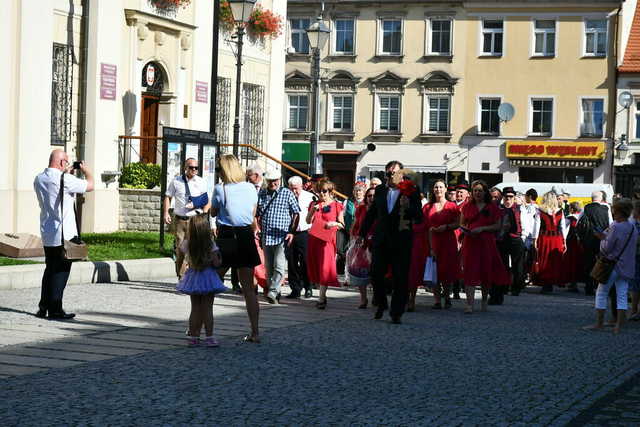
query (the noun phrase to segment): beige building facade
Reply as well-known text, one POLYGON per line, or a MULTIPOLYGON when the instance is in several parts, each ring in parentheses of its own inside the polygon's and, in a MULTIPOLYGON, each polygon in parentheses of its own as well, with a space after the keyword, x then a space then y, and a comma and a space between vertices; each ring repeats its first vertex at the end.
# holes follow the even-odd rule
MULTIPOLYGON (((54 148, 65 148, 73 159, 84 159, 94 171, 97 182, 95 191, 87 196, 83 206, 83 232, 104 232, 118 230, 119 195, 118 183, 113 181, 123 162, 121 135, 144 136, 161 136, 163 126, 208 131, 210 117, 213 2, 193 0, 184 7, 166 9, 157 0, 7 0, 0 18, 3 35, 0 48, 10 66, 2 67, 2 87, 6 95, 0 102, 0 113, 7 118, 0 141, 0 203, 5 207, 0 214, 0 232, 39 232, 39 211, 32 185, 34 177, 46 167, 49 153, 54 148), (125 105, 134 110, 130 128, 125 128, 125 105)), ((241 92, 241 143, 249 143, 271 153, 281 153, 282 94, 284 90, 285 36, 272 39, 245 38, 241 92)), ((217 132, 221 143, 231 143, 234 114, 236 48, 232 34, 221 30, 219 37, 217 132)), ((133 139, 127 161, 161 162, 160 145, 152 140, 133 139)), ((286 2, 265 0, 261 5, 286 19, 286 2)))
POLYGON ((506 181, 611 183, 613 130, 615 104, 616 34, 620 1, 515 1, 390 1, 375 3, 358 1, 324 1, 324 12, 319 1, 290 0, 288 10, 286 98, 283 126, 283 159, 303 163, 311 127, 304 115, 312 110, 310 59, 302 28, 320 15, 331 31, 330 40, 321 53, 321 112, 319 157, 326 173, 350 189, 348 182, 379 174, 387 160, 397 159, 423 174, 423 185, 442 176, 452 183, 482 178, 493 184, 506 181), (502 104, 505 114, 501 120, 497 111, 502 104))

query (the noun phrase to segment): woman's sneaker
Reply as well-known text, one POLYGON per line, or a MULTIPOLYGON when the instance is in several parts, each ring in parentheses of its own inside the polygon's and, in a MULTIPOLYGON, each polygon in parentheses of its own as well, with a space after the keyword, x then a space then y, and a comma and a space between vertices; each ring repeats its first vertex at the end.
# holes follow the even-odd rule
POLYGON ((217 347, 219 346, 219 342, 213 337, 206 337, 205 340, 205 344, 203 344, 207 347, 217 347))
POLYGON ((189 337, 187 343, 188 347, 195 347, 199 345, 200 343, 200 339, 197 337, 189 337))

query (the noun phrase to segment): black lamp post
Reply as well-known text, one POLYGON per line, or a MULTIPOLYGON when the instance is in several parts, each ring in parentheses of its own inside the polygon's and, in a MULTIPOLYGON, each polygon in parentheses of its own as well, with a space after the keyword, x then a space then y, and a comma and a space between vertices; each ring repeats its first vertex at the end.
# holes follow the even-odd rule
POLYGON ((229 4, 231 8, 232 14, 237 25, 237 49, 236 78, 235 101, 235 115, 233 129, 233 152, 234 156, 238 157, 240 130, 240 109, 241 87, 241 74, 242 60, 243 38, 245 32, 244 25, 248 22, 256 2, 256 0, 229 0, 229 4))
POLYGON ((312 130, 310 141, 310 150, 309 173, 311 175, 318 173, 317 168, 317 156, 319 135, 320 119, 320 97, 319 93, 320 81, 320 52, 324 47, 329 38, 330 30, 323 22, 320 15, 315 22, 309 26, 306 31, 309 41, 310 48, 312 49, 312 69, 313 91, 313 101, 312 130))

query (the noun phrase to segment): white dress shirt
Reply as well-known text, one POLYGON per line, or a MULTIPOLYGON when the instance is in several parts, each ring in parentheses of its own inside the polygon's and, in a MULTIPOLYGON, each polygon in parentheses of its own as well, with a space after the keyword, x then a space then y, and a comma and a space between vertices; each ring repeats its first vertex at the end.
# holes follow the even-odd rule
MULTIPOLYGON (((173 198, 174 204, 174 214, 180 216, 192 216, 196 214, 195 209, 186 208, 187 201, 185 183, 181 175, 178 175, 171 180, 166 191, 165 195, 173 198)), ((192 197, 196 197, 201 195, 207 191, 207 184, 205 180, 196 174, 194 177, 188 180, 189 189, 192 197)))
POLYGON ((306 220, 308 214, 308 210, 310 205, 313 201, 313 194, 307 191, 303 190, 298 198, 297 198, 300 209, 298 226, 296 231, 300 232, 309 230, 313 224, 308 224, 306 220))
MULTIPOLYGON (((40 229, 43 246, 50 247, 61 246, 62 222, 59 196, 62 171, 54 168, 46 168, 41 174, 37 175, 34 181, 34 188, 41 211, 40 216, 40 229)), ((88 185, 87 181, 78 178, 70 174, 65 174, 64 181, 64 198, 62 218, 64 222, 64 239, 69 240, 78 235, 74 210, 75 195, 85 193, 88 185)))
POLYGON ((400 194, 400 190, 396 188, 389 188, 387 196, 387 201, 388 213, 391 213, 397 201, 400 194))
POLYGON ((530 247, 530 243, 538 236, 540 227, 540 220, 538 212, 538 206, 534 203, 530 204, 525 204, 521 205, 521 224, 522 230, 521 237, 527 247, 530 247))

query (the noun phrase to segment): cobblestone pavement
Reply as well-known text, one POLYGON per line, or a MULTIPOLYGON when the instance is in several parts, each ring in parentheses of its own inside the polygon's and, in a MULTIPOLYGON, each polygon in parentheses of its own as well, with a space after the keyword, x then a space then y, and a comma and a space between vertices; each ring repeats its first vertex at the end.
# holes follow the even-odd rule
POLYGON ((223 339, 220 349, 185 348, 184 335, 188 298, 173 293, 171 283, 156 282, 70 286, 65 297, 66 306, 79 314, 75 322, 50 322, 25 314, 34 310, 38 289, 0 292, 0 410, 3 425, 172 425, 198 424, 305 425, 387 424, 394 425, 573 425, 594 424, 637 425, 640 405, 639 360, 640 325, 632 322, 618 337, 608 332, 585 333, 579 328, 593 320, 592 299, 579 295, 559 293, 548 296, 529 293, 507 298, 505 306, 491 307, 489 312, 464 315, 460 301, 450 310, 431 310, 432 297, 419 293, 417 312, 404 315, 402 326, 372 319, 372 310, 356 310, 358 297, 354 291, 331 290, 327 311, 316 310, 310 300, 271 306, 261 305, 262 345, 242 344, 239 338, 247 329, 246 315, 239 296, 226 295, 216 300, 216 335, 223 339))

